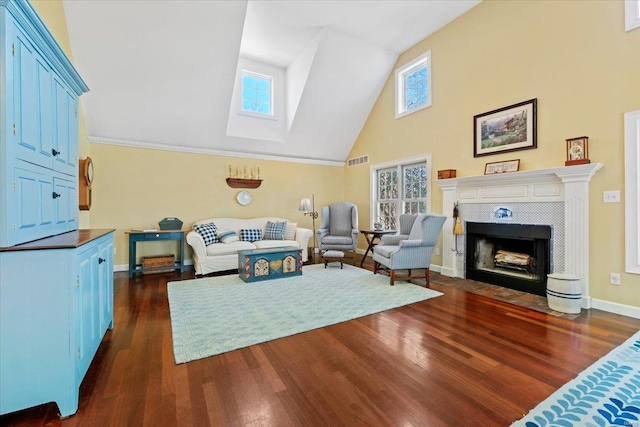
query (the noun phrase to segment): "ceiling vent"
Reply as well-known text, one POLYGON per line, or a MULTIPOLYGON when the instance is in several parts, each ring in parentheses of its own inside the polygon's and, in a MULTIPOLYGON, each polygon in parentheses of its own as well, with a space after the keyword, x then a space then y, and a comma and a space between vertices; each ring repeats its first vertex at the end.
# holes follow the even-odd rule
POLYGON ((348 166, 351 167, 369 163, 369 157, 368 155, 364 155, 359 157, 353 158, 348 160, 348 166))

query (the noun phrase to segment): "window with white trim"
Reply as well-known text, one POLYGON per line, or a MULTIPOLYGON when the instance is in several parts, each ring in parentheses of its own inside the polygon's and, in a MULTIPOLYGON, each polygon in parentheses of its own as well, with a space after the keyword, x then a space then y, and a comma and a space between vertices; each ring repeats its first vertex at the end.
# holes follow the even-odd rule
POLYGON ((399 68, 395 72, 396 94, 396 104, 395 115, 396 119, 421 110, 431 106, 432 102, 431 79, 431 50, 427 52, 404 66, 399 68))
POLYGON ((241 112, 253 115, 273 117, 273 77, 250 72, 242 70, 241 75, 241 112))
POLYGON ((372 223, 378 221, 382 223, 385 229, 397 229, 397 217, 402 213, 417 214, 429 213, 430 207, 429 180, 430 171, 429 158, 422 159, 411 159, 407 161, 401 161, 395 164, 372 166, 374 187, 373 192, 373 208, 372 223))

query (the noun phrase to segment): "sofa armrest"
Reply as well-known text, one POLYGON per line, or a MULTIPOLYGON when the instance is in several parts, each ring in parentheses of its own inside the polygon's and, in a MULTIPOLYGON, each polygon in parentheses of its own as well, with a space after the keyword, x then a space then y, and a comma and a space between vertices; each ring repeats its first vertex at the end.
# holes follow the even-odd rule
POLYGON ((203 239, 201 235, 194 231, 190 231, 187 235, 186 239, 188 244, 192 247, 194 253, 198 259, 203 260, 206 258, 206 247, 203 239))
POLYGON ((299 243, 300 247, 303 251, 302 252, 302 258, 303 262, 308 261, 308 252, 307 248, 309 247, 309 242, 313 235, 312 230, 305 228, 296 228, 296 232, 295 237, 296 241, 299 243))

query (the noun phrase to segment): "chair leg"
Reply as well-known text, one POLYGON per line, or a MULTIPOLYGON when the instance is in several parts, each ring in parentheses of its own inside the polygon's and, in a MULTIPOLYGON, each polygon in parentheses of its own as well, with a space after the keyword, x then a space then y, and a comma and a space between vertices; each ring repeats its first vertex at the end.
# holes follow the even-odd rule
POLYGON ((430 283, 430 279, 429 275, 430 271, 429 268, 426 268, 425 271, 426 282, 425 287, 428 287, 430 283))
POLYGON ((374 274, 377 274, 379 267, 379 263, 375 261, 374 262, 374 274))
POLYGON ((390 278, 390 285, 393 286, 394 286, 395 276, 395 270, 389 270, 390 278))

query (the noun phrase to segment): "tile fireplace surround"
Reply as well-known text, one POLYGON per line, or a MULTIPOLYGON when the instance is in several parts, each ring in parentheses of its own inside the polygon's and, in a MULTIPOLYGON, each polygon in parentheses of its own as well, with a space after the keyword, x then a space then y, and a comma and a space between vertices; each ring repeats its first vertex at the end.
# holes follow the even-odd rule
MULTIPOLYGON (((456 255, 454 248, 453 222, 452 215, 454 203, 458 201, 461 220, 479 222, 504 222, 491 219, 494 208, 505 206, 512 208, 514 213, 512 223, 535 224, 547 224, 552 226, 552 272, 565 272, 575 274, 581 278, 582 292, 582 308, 591 308, 591 298, 589 290, 589 183, 593 175, 604 166, 599 163, 490 175, 445 179, 433 181, 443 190, 443 200, 442 213, 448 216, 443 228, 443 252, 441 274, 451 277, 464 277, 464 255, 456 255)), ((464 236, 459 236, 458 247, 464 247, 464 236)))

